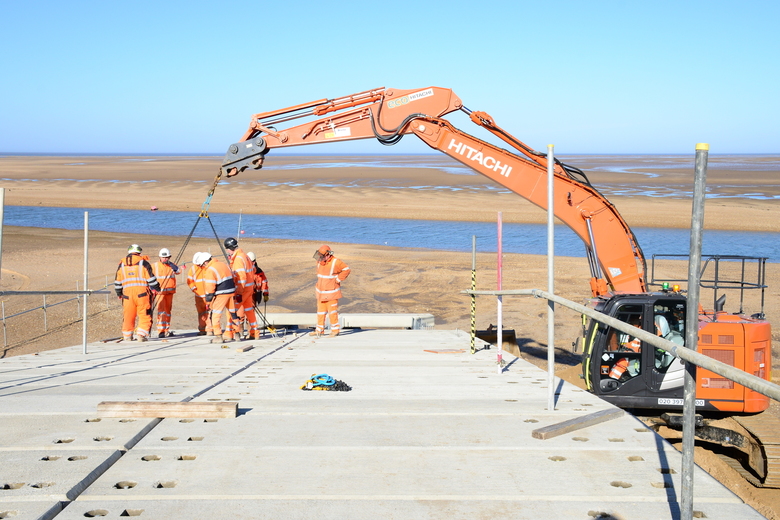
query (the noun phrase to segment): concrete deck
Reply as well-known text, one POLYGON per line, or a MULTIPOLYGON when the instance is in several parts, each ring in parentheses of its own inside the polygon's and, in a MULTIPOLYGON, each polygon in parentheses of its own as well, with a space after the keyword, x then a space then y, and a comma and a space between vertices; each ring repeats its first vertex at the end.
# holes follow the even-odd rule
MULTIPOLYGON (((283 518, 366 519, 593 518, 652 519, 679 518, 681 454, 629 415, 547 440, 533 439, 531 430, 611 408, 609 404, 573 386, 556 381, 556 411, 548 411, 546 373, 506 353, 508 368, 497 375, 495 348, 470 355, 468 335, 461 331, 421 330, 365 330, 325 339, 291 335, 251 342, 255 349, 236 352, 249 341, 218 346, 192 334, 144 343, 95 343, 84 356, 80 346, 0 360, 0 518, 65 520, 89 517, 116 518, 131 516, 153 519, 278 519, 283 518), (238 401, 240 416, 230 419, 134 419, 98 418, 96 408, 101 401, 179 401, 191 398, 196 401, 238 401), (314 374, 326 373, 352 386, 351 392, 304 391, 299 388, 314 374)), ((702 470, 696 468, 694 507, 709 519, 764 518, 702 470)))

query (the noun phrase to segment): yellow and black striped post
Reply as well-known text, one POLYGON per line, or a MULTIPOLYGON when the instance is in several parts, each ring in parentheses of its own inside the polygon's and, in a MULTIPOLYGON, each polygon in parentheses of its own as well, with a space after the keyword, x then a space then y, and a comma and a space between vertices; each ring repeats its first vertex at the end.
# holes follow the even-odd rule
MULTIPOLYGON (((472 294, 471 297, 471 352, 473 355, 476 351, 475 338, 476 340, 476 295, 472 294)), ((476 236, 472 235, 472 259, 471 282, 471 290, 476 291, 476 236)))

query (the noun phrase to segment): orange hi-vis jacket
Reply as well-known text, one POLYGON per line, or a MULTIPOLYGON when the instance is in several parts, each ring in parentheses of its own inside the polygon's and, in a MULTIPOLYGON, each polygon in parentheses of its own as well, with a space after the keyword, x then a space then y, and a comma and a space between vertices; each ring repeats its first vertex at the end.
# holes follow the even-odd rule
POLYGON ((174 294, 176 291, 177 282, 176 275, 181 273, 181 268, 171 262, 165 263, 160 261, 153 264, 153 271, 161 287, 161 293, 166 294, 174 294))
POLYGON ((268 283, 267 277, 263 271, 260 267, 253 263, 251 270, 254 281, 254 291, 257 293, 265 294, 265 295, 269 294, 268 283))
POLYGON ((159 291, 160 287, 151 265, 138 254, 130 254, 119 264, 115 278, 115 290, 118 296, 128 296, 130 293, 137 294, 151 290, 159 291))
POLYGON ((196 296, 205 299, 206 290, 205 289, 205 281, 204 274, 205 270, 200 266, 193 264, 188 271, 187 281, 186 279, 187 284, 196 296))
POLYGON ((236 289, 232 271, 228 265, 214 258, 212 258, 203 269, 203 274, 205 289, 205 296, 206 302, 211 302, 216 295, 225 294, 234 294, 236 289))
POLYGON ((252 276, 253 264, 244 251, 240 248, 236 248, 230 256, 230 267, 232 271, 236 289, 236 293, 241 294, 250 289, 254 290, 254 277, 252 276))
POLYGON ((340 289, 340 284, 350 273, 349 267, 342 261, 336 257, 332 257, 325 263, 318 262, 317 267, 317 280, 315 290, 317 301, 329 301, 339 299, 342 297, 340 289))

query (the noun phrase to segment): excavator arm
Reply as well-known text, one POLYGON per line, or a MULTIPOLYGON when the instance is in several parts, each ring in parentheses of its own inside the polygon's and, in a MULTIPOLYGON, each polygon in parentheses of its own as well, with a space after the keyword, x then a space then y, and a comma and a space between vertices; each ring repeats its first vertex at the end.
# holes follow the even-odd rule
MULTIPOLYGON (((495 124, 493 118, 484 112, 471 112, 450 89, 431 87, 417 90, 375 89, 332 100, 323 99, 275 111, 255 114, 240 142, 231 145, 222 163, 222 173, 233 176, 248 168, 261 169, 265 155, 272 149, 329 142, 374 138, 386 145, 396 144, 404 135, 413 134, 430 146, 484 175, 543 209, 547 208, 547 156, 532 149, 495 124), (514 148, 520 155, 498 147, 457 129, 442 116, 457 110, 465 112, 474 123, 484 128, 514 148), (314 118, 305 123, 280 129, 276 128, 299 118, 314 118)), ((591 289, 594 297, 610 292, 645 293, 645 259, 634 235, 615 207, 589 183, 581 171, 556 161, 554 165, 554 215, 571 228, 584 242, 591 270, 591 289)))

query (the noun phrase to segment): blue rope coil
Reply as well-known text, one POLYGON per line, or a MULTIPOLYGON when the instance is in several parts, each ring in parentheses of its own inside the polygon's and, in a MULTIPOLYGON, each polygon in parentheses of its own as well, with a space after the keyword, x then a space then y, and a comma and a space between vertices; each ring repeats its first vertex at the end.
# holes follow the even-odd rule
POLYGON ((330 386, 334 385, 336 381, 333 377, 326 374, 319 374, 312 377, 312 382, 318 385, 330 386))

